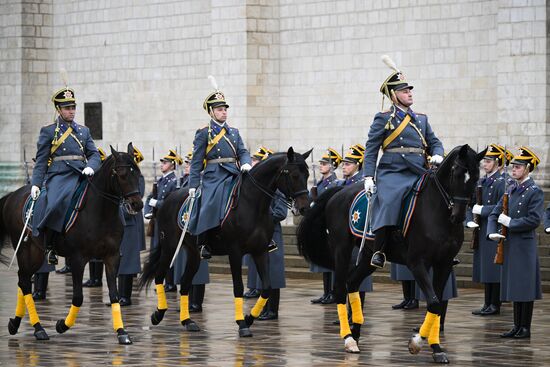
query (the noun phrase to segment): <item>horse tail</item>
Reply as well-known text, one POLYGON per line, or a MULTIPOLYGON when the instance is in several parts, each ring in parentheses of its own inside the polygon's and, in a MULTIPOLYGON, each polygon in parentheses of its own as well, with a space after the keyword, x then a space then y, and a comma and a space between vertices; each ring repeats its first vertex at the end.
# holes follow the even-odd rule
POLYGON ((327 225, 325 217, 325 209, 328 201, 344 187, 338 186, 329 189, 321 195, 315 203, 305 214, 297 229, 297 244, 299 252, 307 261, 330 269, 334 269, 334 260, 329 248, 327 238, 327 225))
POLYGON ((138 292, 145 287, 146 289, 152 282, 156 276, 157 269, 160 263, 162 253, 160 243, 158 246, 150 250, 149 256, 144 265, 143 270, 139 278, 138 283, 138 292))
POLYGON ((6 238, 8 234, 3 215, 3 212, 5 204, 11 193, 10 193, 1 198, 0 197, 0 263, 7 264, 8 264, 8 258, 4 255, 1 254, 1 252, 3 248, 8 242, 6 238))

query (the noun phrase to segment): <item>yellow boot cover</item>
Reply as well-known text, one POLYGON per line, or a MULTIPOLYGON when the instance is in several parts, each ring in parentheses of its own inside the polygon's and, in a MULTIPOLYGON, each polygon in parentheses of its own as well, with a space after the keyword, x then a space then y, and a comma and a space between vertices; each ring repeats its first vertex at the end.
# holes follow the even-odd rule
POLYGON ((115 331, 115 332, 119 329, 123 328, 123 324, 121 314, 120 305, 117 301, 117 303, 111 303, 113 322, 113 327, 115 331))
POLYGON ((164 310, 168 309, 167 304, 165 292, 163 284, 157 284, 156 286, 157 300, 158 301, 157 308, 160 310, 164 310))
POLYGON ((72 304, 69 312, 65 320, 65 325, 68 327, 72 327, 75 323, 80 307, 78 307, 73 305, 72 304))
POLYGON ((180 298, 180 322, 185 320, 190 319, 189 310, 189 296, 187 295, 181 295, 180 298))
POLYGON ((434 323, 438 316, 438 315, 435 314, 428 311, 426 314, 425 319, 420 329, 419 333, 421 337, 426 338, 428 337, 431 329, 434 323))
POLYGON ((18 287, 17 298, 17 302, 16 306, 15 315, 16 316, 20 318, 23 318, 25 314, 25 302, 22 290, 18 287))
POLYGON ((437 316, 437 317, 430 331, 428 339, 428 344, 431 345, 436 344, 440 344, 440 338, 439 340, 440 330, 440 316, 437 316))
POLYGON ((260 314, 264 307, 267 302, 268 299, 261 296, 260 296, 253 308, 251 310, 251 315, 255 318, 257 318, 260 314))
POLYGON ((243 307, 243 298, 241 297, 237 297, 234 299, 235 309, 235 320, 237 321, 244 320, 243 307))
POLYGON ((338 314, 340 325, 340 334, 341 338, 343 338, 351 334, 350 326, 349 325, 347 309, 346 304, 338 304, 337 307, 338 314))
POLYGON ((25 303, 29 316, 31 325, 34 326, 35 324, 40 322, 38 315, 36 311, 34 301, 31 294, 26 294, 28 295, 24 295, 24 299, 25 303))
POLYGON ((359 294, 359 292, 354 292, 349 294, 349 299, 351 307, 352 313, 352 322, 358 324, 362 324, 364 323, 364 319, 363 314, 361 307, 361 302, 359 294))

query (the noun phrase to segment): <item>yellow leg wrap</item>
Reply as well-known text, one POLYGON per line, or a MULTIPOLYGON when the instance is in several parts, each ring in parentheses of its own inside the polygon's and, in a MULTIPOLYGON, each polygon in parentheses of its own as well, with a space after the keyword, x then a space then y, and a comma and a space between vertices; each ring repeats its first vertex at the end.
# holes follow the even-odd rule
POLYGON ((349 325, 347 309, 346 304, 338 304, 337 307, 338 314, 340 325, 340 334, 341 338, 343 338, 348 335, 351 334, 350 326, 349 325))
POLYGON ((235 309, 235 320, 237 321, 244 320, 243 307, 243 299, 242 297, 238 297, 234 299, 235 309))
POLYGON ((420 329, 419 333, 421 337, 426 338, 428 337, 431 329, 438 315, 435 314, 428 311, 426 314, 425 319, 420 329))
POLYGON ((67 316, 65 320, 65 325, 69 327, 72 327, 75 323, 80 307, 79 307, 72 305, 67 316))
POLYGON ((117 303, 111 303, 113 322, 113 327, 115 331, 115 333, 118 329, 123 328, 123 324, 121 314, 120 305, 117 301, 117 303))
POLYGON ((157 299, 158 303, 157 304, 157 308, 160 310, 164 310, 168 309, 165 292, 163 284, 157 284, 156 287, 157 299))
POLYGON ((440 330, 440 316, 437 316, 437 317, 432 326, 429 333, 428 342, 429 345, 438 344, 440 344, 440 338, 439 340, 440 330))
POLYGON ((36 311, 35 304, 31 294, 28 294, 24 296, 24 299, 25 303, 29 316, 30 320, 30 324, 34 326, 36 323, 40 322, 38 315, 36 311))
POLYGON ((15 312, 15 316, 22 318, 24 317, 26 309, 25 308, 25 302, 22 290, 18 287, 17 298, 17 302, 15 312))
POLYGON ((349 299, 351 307, 352 313, 352 319, 353 323, 359 324, 363 324, 364 323, 364 319, 363 314, 361 307, 361 302, 359 294, 359 292, 349 293, 349 299))
POLYGON ((260 296, 253 308, 251 310, 251 316, 254 316, 252 317, 257 318, 260 314, 264 307, 267 302, 268 299, 261 296, 260 296))
POLYGON ((189 296, 187 295, 181 295, 180 298, 180 321, 184 321, 185 320, 190 319, 189 310, 189 296))

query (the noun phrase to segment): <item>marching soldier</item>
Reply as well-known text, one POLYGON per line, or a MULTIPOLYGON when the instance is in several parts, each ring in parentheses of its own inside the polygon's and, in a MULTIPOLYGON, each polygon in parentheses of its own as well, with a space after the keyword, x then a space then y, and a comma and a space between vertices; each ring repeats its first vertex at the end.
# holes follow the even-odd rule
MULTIPOLYGON (((209 272, 208 261, 201 259, 198 269, 192 280, 192 284, 189 293, 189 312, 193 313, 196 312, 201 312, 205 294, 205 285, 209 283, 209 272)), ((178 254, 174 262, 174 276, 176 284, 180 284, 180 280, 185 270, 187 258, 187 253, 183 248, 178 254)), ((192 152, 189 152, 185 157, 184 162, 185 160, 184 174, 181 181, 182 187, 187 187, 188 183, 190 164, 192 157, 192 152)))
POLYGON ((383 95, 391 100, 392 104, 388 111, 377 113, 370 128, 366 145, 364 171, 365 179, 364 183, 365 191, 374 193, 372 198, 373 216, 372 228, 375 234, 374 253, 371 260, 371 265, 381 268, 385 263, 384 248, 391 232, 395 230, 398 224, 403 200, 406 195, 420 176, 425 172, 427 164, 440 164, 443 160, 443 146, 432 130, 426 115, 414 112, 410 108, 413 103, 412 85, 409 85, 404 75, 386 55, 383 61, 394 70, 381 86, 380 91, 383 95), (380 147, 384 152, 377 166, 377 160, 380 147), (377 188, 375 192, 375 180, 377 188))
MULTIPOLYGON (((328 189, 339 184, 339 181, 334 171, 338 168, 342 160, 341 156, 334 148, 328 148, 326 152, 319 161, 319 171, 321 175, 321 180, 310 190, 310 196, 314 201, 328 189)), ((310 264, 310 271, 316 273, 323 273, 323 285, 324 293, 318 298, 312 299, 310 302, 314 304, 331 304, 335 302, 333 292, 333 271, 330 270, 315 264, 310 264)))
POLYGON ((488 148, 485 156, 482 161, 482 168, 486 173, 485 177, 480 178, 478 186, 481 186, 482 204, 475 204, 472 208, 472 214, 480 216, 480 223, 476 224, 472 222, 468 222, 467 227, 477 227, 479 224, 478 241, 478 247, 474 250, 472 279, 474 282, 483 283, 485 287, 485 300, 483 306, 479 309, 472 311, 472 314, 484 316, 500 314, 500 271, 501 267, 493 262, 496 251, 496 242, 486 239, 488 217, 504 193, 506 179, 500 170, 505 164, 509 164, 509 159, 506 155, 506 151, 504 147, 496 144, 491 144, 488 148))
POLYGON ((43 235, 45 247, 49 264, 56 265, 58 261, 55 251, 56 238, 63 232, 64 221, 66 214, 69 209, 71 199, 83 176, 92 176, 100 165, 100 156, 91 136, 89 129, 75 122, 76 103, 74 90, 66 86, 53 94, 52 101, 58 115, 54 123, 42 127, 37 145, 36 163, 33 172, 31 183, 31 195, 36 201, 33 217, 33 236, 43 235))
POLYGON ((238 130, 229 126, 227 122, 227 110, 229 106, 226 102, 224 94, 219 90, 213 76, 208 76, 215 90, 206 97, 203 107, 211 119, 207 126, 197 130, 193 144, 194 149, 191 164, 189 182, 189 195, 196 200, 190 220, 189 232, 197 237, 197 245, 202 245, 201 256, 206 259, 211 257, 209 250, 205 247, 206 241, 206 231, 219 227, 224 215, 224 206, 228 189, 240 172, 247 172, 252 168, 250 154, 245 147, 238 130), (200 195, 196 197, 198 187, 201 188, 200 195))
MULTIPOLYGON (((170 149, 168 154, 161 159, 160 158, 161 166, 160 168, 163 175, 157 182, 157 197, 153 199, 152 194, 149 194, 146 200, 144 212, 146 220, 152 218, 153 208, 159 209, 162 207, 164 200, 169 194, 177 189, 177 179, 175 172, 176 166, 184 162, 174 149, 170 149)), ((173 280, 173 268, 168 271, 166 276, 165 287, 165 292, 174 292, 177 290, 173 280)), ((153 235, 151 239, 151 249, 158 246, 159 237, 158 226, 155 225, 153 235)))
POLYGON ((520 147, 520 154, 515 156, 511 162, 512 170, 511 177, 517 182, 507 189, 508 195, 508 214, 503 214, 503 198, 501 198, 489 216, 487 230, 488 238, 494 241, 498 241, 505 236, 497 232, 497 223, 507 228, 507 235, 504 241, 503 251, 504 257, 501 273, 501 301, 513 301, 514 315, 514 327, 509 331, 500 335, 504 338, 529 338, 534 301, 542 298, 541 283, 541 278, 537 248, 537 236, 535 232, 540 223, 544 208, 544 196, 543 192, 529 175, 541 161, 532 150, 527 147, 520 147))

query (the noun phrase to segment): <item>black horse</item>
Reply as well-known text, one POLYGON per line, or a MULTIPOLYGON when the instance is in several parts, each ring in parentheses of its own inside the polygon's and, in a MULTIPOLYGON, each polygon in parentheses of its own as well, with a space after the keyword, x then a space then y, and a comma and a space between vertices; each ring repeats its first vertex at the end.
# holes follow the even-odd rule
MULTIPOLYGON (((291 146, 286 153, 276 153, 258 164, 247 174, 242 175, 238 197, 234 200, 233 208, 221 227, 207 232, 207 242, 213 255, 228 255, 233 281, 233 288, 235 300, 235 319, 239 327, 239 335, 243 337, 252 336, 249 327, 259 315, 269 296, 271 286, 269 277, 267 247, 273 235, 274 225, 269 209, 271 201, 278 195, 277 189, 287 197, 293 199, 295 208, 302 212, 309 207, 307 191, 308 167, 305 161, 311 151, 304 154, 295 153, 291 146), (244 254, 251 254, 261 279, 263 288, 259 299, 249 315, 243 316, 243 306, 242 258, 244 254)), ((157 309, 151 316, 151 321, 155 326, 162 320, 168 307, 164 293, 163 282, 178 244, 182 231, 177 223, 178 212, 189 193, 187 188, 183 188, 168 196, 157 214, 157 222, 159 226, 159 245, 151 251, 139 281, 140 289, 149 285, 154 279, 156 287, 158 303, 157 309)), ((180 280, 180 323, 189 331, 200 331, 198 325, 190 318, 188 310, 188 295, 192 279, 199 267, 200 255, 196 246, 196 237, 186 234, 181 251, 187 251, 187 262, 185 270, 180 280)))
MULTIPOLYGON (((411 219, 410 228, 405 239, 399 232, 395 232, 386 248, 386 255, 390 261, 408 266, 426 297, 429 311, 419 333, 413 336, 409 343, 409 351, 415 354, 420 351, 422 341, 427 338, 433 352, 434 361, 448 363, 447 357, 439 345, 439 316, 441 312, 440 302, 445 284, 452 269, 453 259, 459 251, 464 239, 463 221, 465 217, 466 206, 472 194, 479 176, 479 163, 486 151, 478 154, 466 144, 455 148, 451 151, 436 171, 430 171, 424 187, 417 198, 416 209, 411 219), (433 268, 433 281, 429 274, 429 268, 433 268)), ((349 267, 352 248, 360 244, 361 240, 351 234, 348 227, 348 213, 353 199, 363 188, 363 182, 345 188, 337 187, 327 190, 305 215, 298 229, 298 246, 301 254, 309 261, 335 270, 335 292, 340 323, 340 335, 344 339, 346 352, 359 353, 357 343, 363 318, 358 290, 361 281, 377 269, 369 264, 373 252, 372 241, 366 241, 358 266, 349 267), (353 328, 350 329, 346 306, 346 296, 348 292, 352 313, 353 328)))
MULTIPOLYGON (((58 321, 56 327, 57 333, 63 333, 74 325, 79 309, 83 302, 82 281, 84 267, 91 258, 102 259, 105 264, 110 301, 112 305, 113 326, 120 344, 131 344, 131 340, 123 327, 116 285, 116 279, 119 263, 119 249, 123 231, 123 227, 120 217, 120 206, 123 202, 129 212, 136 213, 143 208, 139 190, 139 181, 140 171, 133 158, 133 147, 131 142, 128 146, 128 153, 118 152, 111 147, 112 155, 105 160, 101 167, 89 181, 90 185, 82 208, 75 222, 70 230, 56 239, 55 247, 57 254, 70 258, 73 286, 72 306, 67 317, 58 321)), ((39 340, 50 339, 40 322, 31 293, 31 277, 40 267, 44 260, 43 234, 34 238, 28 229, 25 238, 17 253, 18 267, 18 293, 15 317, 9 320, 8 328, 11 335, 16 334, 27 308, 31 325, 35 328, 34 336, 39 340)), ((0 199, 0 250, 6 242, 4 237, 9 236, 15 249, 24 225, 21 214, 25 202, 30 194, 30 185, 26 185, 0 199)))

